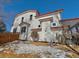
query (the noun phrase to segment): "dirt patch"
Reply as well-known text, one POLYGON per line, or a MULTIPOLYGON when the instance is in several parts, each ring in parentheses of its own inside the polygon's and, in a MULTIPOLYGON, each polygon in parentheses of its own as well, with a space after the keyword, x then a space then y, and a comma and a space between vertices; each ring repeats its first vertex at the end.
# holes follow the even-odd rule
POLYGON ((31 44, 38 46, 48 46, 48 42, 31 42, 31 44))

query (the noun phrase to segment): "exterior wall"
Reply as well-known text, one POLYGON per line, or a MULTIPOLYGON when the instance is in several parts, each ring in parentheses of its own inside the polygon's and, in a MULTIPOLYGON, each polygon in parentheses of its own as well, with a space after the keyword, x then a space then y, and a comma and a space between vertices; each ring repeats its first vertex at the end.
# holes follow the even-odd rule
MULTIPOLYGON (((18 32, 20 30, 19 27, 20 22, 21 24, 22 17, 24 17, 24 20, 22 21, 27 22, 31 24, 32 21, 35 20, 36 13, 30 12, 28 13, 27 13, 20 15, 19 16, 15 18, 13 25, 11 29, 11 32, 13 32, 13 29, 17 27, 18 27, 17 30, 18 32), (33 20, 31 21, 29 20, 30 18, 29 19, 30 15, 33 15, 33 20)), ((34 23, 34 25, 35 25, 35 24, 34 23)))
POLYGON ((26 33, 27 31, 27 25, 25 25, 19 26, 19 24, 23 22, 20 21, 22 21, 22 17, 24 17, 23 23, 24 22, 26 22, 30 24, 30 27, 28 27, 28 33, 20 34, 20 37, 18 37, 22 40, 26 39, 27 40, 28 39, 30 39, 28 37, 30 36, 32 27, 34 27, 31 25, 34 25, 35 26, 37 22, 35 23, 32 22, 35 20, 36 13, 32 12, 30 12, 23 14, 18 16, 18 17, 15 18, 13 25, 11 29, 11 32, 13 32, 13 29, 16 28, 17 28, 17 31, 15 32, 21 32, 21 28, 22 26, 26 26, 26 33), (33 15, 32 20, 30 20, 30 15, 33 15), (26 38, 26 35, 27 37, 28 35, 27 39, 26 38), (23 39, 23 38, 24 38, 25 39, 23 39))
POLYGON ((40 28, 37 26, 40 25, 40 21, 37 19, 34 20, 33 19, 31 25, 32 23, 31 28, 32 29, 40 28))
POLYGON ((73 20, 69 21, 65 21, 61 23, 63 24, 70 25, 70 27, 71 27, 77 23, 79 22, 79 20, 73 20))
MULTIPOLYGON (((69 21, 63 21, 62 24, 69 25, 71 27, 78 23, 79 23, 79 20, 74 19, 73 21, 72 19, 69 21)), ((71 29, 72 33, 76 33, 76 31, 75 27, 71 29)))
POLYGON ((53 20, 51 24, 51 27, 60 27, 61 25, 59 21, 59 18, 56 17, 56 15, 53 15, 53 20), (56 23, 56 26, 53 26, 53 23, 56 23))
POLYGON ((44 22, 41 24, 42 30, 43 31, 39 32, 40 37, 40 41, 49 41, 47 37, 49 37, 46 35, 50 35, 50 21, 46 21, 48 22, 44 22), (49 32, 49 33, 48 34, 48 32, 49 32))
POLYGON ((73 34, 76 33, 77 33, 79 33, 79 25, 78 27, 77 25, 75 26, 71 29, 71 30, 73 34), (78 32, 77 31, 76 27, 77 26, 77 28, 78 28, 78 32))
POLYGON ((71 28, 72 32, 76 33, 76 31, 75 26, 72 30, 71 28))
POLYGON ((52 42, 57 42, 56 38, 56 34, 58 34, 62 35, 62 30, 53 31, 52 32, 51 27, 60 27, 61 25, 59 21, 61 18, 57 18, 57 16, 60 17, 58 15, 60 14, 54 14, 56 15, 51 15, 46 17, 40 18, 38 19, 43 19, 52 17, 52 20, 54 21, 50 21, 42 22, 41 24, 42 30, 43 31, 39 32, 40 37, 40 41, 45 41, 49 42, 54 41, 52 42), (51 25, 54 23, 56 23, 56 26, 51 25))

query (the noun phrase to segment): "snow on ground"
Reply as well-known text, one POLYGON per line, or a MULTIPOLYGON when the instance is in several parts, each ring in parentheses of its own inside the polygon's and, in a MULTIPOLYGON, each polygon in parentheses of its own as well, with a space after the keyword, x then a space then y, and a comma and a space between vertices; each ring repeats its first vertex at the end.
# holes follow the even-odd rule
POLYGON ((17 44, 16 42, 15 44, 16 41, 8 43, 7 43, 5 47, 8 47, 13 50, 18 54, 22 54, 35 53, 39 55, 39 56, 43 58, 47 57, 56 58, 66 58, 67 56, 66 57, 66 52, 62 50, 52 47, 48 46, 38 46, 30 44, 27 44, 21 41, 17 44))

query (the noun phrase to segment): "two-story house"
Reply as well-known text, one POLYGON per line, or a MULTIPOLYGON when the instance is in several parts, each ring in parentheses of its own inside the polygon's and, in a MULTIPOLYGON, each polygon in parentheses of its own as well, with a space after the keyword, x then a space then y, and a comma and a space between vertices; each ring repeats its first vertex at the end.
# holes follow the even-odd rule
POLYGON ((56 35, 59 35, 57 34, 62 35, 62 25, 60 21, 61 19, 60 13, 64 10, 62 8, 61 10, 57 10, 52 12, 49 12, 45 14, 41 14, 36 10, 29 10, 19 14, 17 14, 14 20, 11 30, 11 32, 19 32, 20 34, 19 39, 24 40, 41 41, 45 41, 50 42, 51 40, 54 41, 58 41, 56 39, 56 35))

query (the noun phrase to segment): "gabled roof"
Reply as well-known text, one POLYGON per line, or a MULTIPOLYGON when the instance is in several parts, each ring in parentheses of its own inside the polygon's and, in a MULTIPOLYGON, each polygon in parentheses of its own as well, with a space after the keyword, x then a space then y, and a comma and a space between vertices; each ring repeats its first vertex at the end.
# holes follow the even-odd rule
POLYGON ((25 11, 16 15, 16 17, 17 17, 23 14, 30 12, 35 12, 38 17, 39 13, 37 10, 28 10, 26 11, 25 11))
POLYGON ((61 22, 64 22, 75 21, 79 20, 79 18, 73 18, 69 19, 65 19, 59 21, 61 22))
POLYGON ((50 15, 54 13, 58 13, 63 11, 63 9, 58 9, 60 10, 56 10, 52 12, 49 12, 45 14, 41 14, 36 10, 30 10, 17 14, 16 17, 18 17, 20 15, 30 12, 35 12, 36 14, 36 18, 37 18, 50 15))
POLYGON ((52 12, 49 12, 45 14, 40 14, 37 16, 35 17, 38 18, 50 15, 55 13, 59 13, 63 11, 63 9, 58 9, 60 10, 56 10, 52 12))

